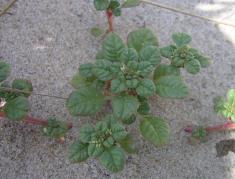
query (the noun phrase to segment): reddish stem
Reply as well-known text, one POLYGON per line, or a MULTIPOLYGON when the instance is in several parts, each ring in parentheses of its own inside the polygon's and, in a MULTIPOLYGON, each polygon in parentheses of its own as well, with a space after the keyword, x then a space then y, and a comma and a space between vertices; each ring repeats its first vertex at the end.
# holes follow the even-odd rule
MULTIPOLYGON (((29 124, 44 126, 47 126, 48 125, 48 121, 46 120, 34 118, 27 116, 23 121, 24 123, 29 124)), ((3 119, 5 117, 5 113, 4 112, 0 112, 0 119, 3 119)), ((69 123, 67 123, 68 128, 71 129, 73 125, 70 121, 69 123)))
POLYGON ((112 10, 107 10, 106 13, 108 21, 109 27, 108 32, 113 32, 114 31, 113 24, 113 14, 112 10))
MULTIPOLYGON (((232 118, 228 118, 226 123, 224 124, 217 125, 213 126, 209 126, 204 129, 209 133, 210 132, 226 131, 227 130, 235 130, 235 123, 232 122, 231 119, 232 118)), ((193 131, 193 127, 191 126, 189 126, 185 128, 184 131, 188 133, 192 133, 193 131)))

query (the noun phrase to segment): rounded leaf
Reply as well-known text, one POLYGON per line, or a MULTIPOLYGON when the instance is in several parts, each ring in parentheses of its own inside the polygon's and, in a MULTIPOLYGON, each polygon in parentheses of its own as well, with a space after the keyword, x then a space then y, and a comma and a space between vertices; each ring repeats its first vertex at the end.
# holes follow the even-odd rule
POLYGON ((136 49, 137 52, 140 52, 144 47, 151 46, 158 46, 158 41, 156 37, 151 30, 150 30, 146 28, 141 28, 132 32, 128 35, 128 47, 136 49))
POLYGON ((160 52, 162 56, 169 59, 173 58, 175 49, 176 49, 176 46, 174 45, 169 45, 171 46, 167 46, 160 49, 160 52))
POLYGON ((129 61, 138 61, 138 55, 137 51, 133 48, 125 48, 122 52, 120 58, 124 63, 127 63, 129 61))
POLYGON ((112 172, 117 172, 123 169, 124 167, 125 160, 125 156, 123 152, 119 147, 115 146, 105 150, 99 158, 101 164, 107 169, 112 172))
POLYGON ((123 149, 128 153, 136 153, 137 149, 137 147, 135 143, 132 135, 128 134, 125 138, 119 141, 118 142, 123 149))
POLYGON ((139 0, 126 0, 122 5, 123 8, 129 8, 132 7, 137 6, 142 2, 139 0))
POLYGON ((26 117, 28 112, 29 112, 30 108, 27 98, 23 97, 24 96, 20 96, 8 101, 4 107, 4 111, 6 114, 7 118, 9 118, 11 120, 20 120, 26 117))
POLYGON ((115 79, 111 81, 111 91, 114 93, 119 93, 126 90, 127 88, 127 87, 125 83, 125 81, 119 79, 115 79))
POLYGON ((12 84, 12 88, 24 91, 27 93, 22 93, 23 95, 27 97, 30 96, 31 92, 32 94, 33 88, 32 83, 30 81, 21 79, 15 79, 12 84))
POLYGON ((121 95, 123 96, 117 96, 112 99, 112 104, 114 115, 119 118, 126 118, 131 117, 131 115, 136 113, 139 106, 139 103, 137 98, 133 96, 121 95))
POLYGON ((149 79, 144 79, 140 81, 137 88, 136 87, 136 91, 139 96, 143 96, 146 97, 150 96, 154 94, 156 89, 155 86, 155 85, 153 81, 149 79))
POLYGON ((154 77, 153 75, 154 81, 155 81, 159 79, 164 76, 172 75, 179 76, 180 74, 180 69, 174 66, 170 65, 161 64, 155 69, 154 73, 154 77))
POLYGON ((91 115, 96 113, 100 111, 104 103, 105 99, 104 95, 99 91, 98 92, 95 88, 87 87, 82 87, 77 91, 75 91, 71 93, 67 101, 66 105, 71 114, 75 116, 80 115, 91 115))
POLYGON ((166 144, 169 138, 169 134, 170 132, 168 123, 164 120, 160 118, 152 116, 146 116, 148 117, 144 117, 144 119, 140 124, 140 130, 143 137, 147 140, 152 143, 156 146, 160 146, 166 144))
POLYGON ((69 160, 75 163, 76 162, 80 162, 84 161, 89 157, 88 154, 88 144, 80 142, 81 141, 78 141, 74 143, 69 147, 69 160))
POLYGON ((190 43, 192 39, 188 34, 184 33, 174 33, 172 36, 173 41, 175 42, 177 46, 181 46, 186 45, 190 43))
POLYGON ((93 67, 93 64, 91 63, 87 63, 85 64, 81 64, 79 67, 79 74, 84 77, 92 77, 93 75, 92 71, 93 67))
POLYGON ((161 57, 160 50, 155 46, 146 46, 148 47, 144 47, 140 52, 140 61, 147 61, 151 63, 151 65, 155 65, 154 66, 158 65, 161 61, 161 57))
POLYGON ((200 70, 200 66, 201 68, 199 61, 195 59, 193 60, 188 61, 185 65, 186 70, 190 73, 193 74, 197 74, 200 70))
POLYGON ((122 122, 125 124, 129 125, 135 122, 136 120, 136 116, 134 115, 130 116, 132 117, 122 119, 122 122))
POLYGON ((84 124, 86 125, 83 125, 79 132, 79 137, 81 141, 85 143, 89 143, 91 141, 92 135, 94 132, 95 131, 92 125, 88 124, 84 124))
POLYGON ((112 79, 113 74, 111 70, 112 63, 110 61, 106 60, 98 60, 95 64, 93 68, 93 72, 96 77, 100 80, 105 81, 112 79))
POLYGON ((109 0, 94 0, 94 5, 97 11, 98 10, 100 11, 108 9, 110 3, 109 0))
POLYGON ((179 76, 164 76, 159 79, 155 81, 156 89, 156 93, 162 97, 173 98, 183 98, 188 95, 188 91, 187 87, 179 76))

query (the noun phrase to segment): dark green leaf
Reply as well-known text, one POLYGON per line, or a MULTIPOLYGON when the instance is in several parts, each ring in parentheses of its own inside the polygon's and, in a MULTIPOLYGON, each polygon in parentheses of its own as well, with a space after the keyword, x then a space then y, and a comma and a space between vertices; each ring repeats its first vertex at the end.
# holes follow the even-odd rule
POLYGON ((120 59, 125 63, 127 63, 129 61, 138 61, 138 55, 137 51, 133 48, 125 48, 121 54, 121 55, 120 59))
POLYGON ((156 146, 160 146, 164 144, 168 141, 170 130, 169 131, 169 126, 166 121, 160 118, 151 116, 146 116, 148 117, 144 117, 144 119, 141 123, 140 126, 140 130, 143 137, 147 140, 152 143, 156 146))
POLYGON ((142 115, 147 115, 149 113, 150 109, 150 107, 147 101, 143 101, 142 103, 141 101, 139 108, 138 109, 138 113, 142 115))
POLYGON ((11 120, 20 120, 26 117, 28 112, 29 112, 30 107, 28 102, 27 98, 23 97, 24 96, 20 96, 16 98, 8 101, 6 105, 4 107, 4 111, 6 114, 7 118, 9 118, 11 120))
POLYGON ((131 48, 135 48, 139 53, 142 49, 143 48, 149 46, 158 46, 158 41, 157 39, 151 30, 145 28, 141 28, 132 32, 128 35, 128 47, 131 48))
POLYGON ((79 132, 80 135, 79 136, 81 141, 85 143, 89 143, 91 140, 93 133, 95 132, 93 126, 89 124, 84 124, 86 125, 83 125, 79 132))
POLYGON ((73 77, 70 83, 71 83, 72 86, 77 89, 81 87, 85 87, 90 85, 91 83, 91 81, 90 81, 86 78, 82 76, 78 73, 76 73, 73 77))
POLYGON ((30 96, 31 92, 32 94, 33 88, 32 83, 30 81, 21 79, 15 79, 12 84, 12 88, 24 91, 25 92, 27 93, 22 93, 23 95, 27 97, 30 96))
POLYGON ((0 61, 0 82, 4 81, 9 75, 10 73, 10 66, 6 63, 2 61, 0 61))
POLYGON ((122 150, 118 147, 115 146, 110 148, 106 150, 105 150, 99 158, 101 164, 107 169, 112 172, 117 172, 123 169, 125 161, 125 156, 122 150))
POLYGON ((91 115, 96 113, 100 111, 104 103, 105 99, 102 93, 94 88, 88 87, 80 87, 78 91, 74 91, 69 97, 66 104, 68 109, 72 115, 76 116, 77 115, 91 115))
POLYGON ((112 137, 108 137, 103 143, 104 146, 108 148, 112 147, 115 141, 114 140, 112 137))
POLYGON ((188 34, 182 33, 176 33, 172 35, 172 37, 173 41, 177 44, 175 45, 181 46, 186 45, 190 43, 192 39, 191 38, 188 34))
POLYGON ((179 76, 164 76, 159 79, 160 80, 155 81, 156 89, 156 93, 161 96, 163 97, 174 98, 183 98, 188 95, 188 91, 187 87, 179 76))
POLYGON ((138 102, 137 98, 136 98, 132 96, 122 95, 124 96, 117 96, 112 99, 112 104, 114 115, 119 118, 126 118, 131 117, 131 115, 136 113, 139 106, 139 102, 138 102))
POLYGON ((121 8, 115 8, 117 9, 113 9, 113 12, 114 16, 119 17, 117 16, 121 16, 121 8))
POLYGON ((176 49, 176 46, 174 45, 169 45, 171 46, 167 46, 160 49, 161 55, 166 58, 170 59, 173 58, 175 49, 176 49))
POLYGON ((114 93, 119 93, 126 90, 127 88, 126 84, 124 83, 126 82, 119 79, 115 79, 111 81, 111 91, 114 93))
POLYGON ((105 150, 101 143, 97 142, 99 143, 93 143, 98 141, 90 141, 93 142, 89 144, 88 149, 88 155, 92 157, 97 157, 101 155, 104 151, 105 150))
POLYGON ((74 143, 69 147, 69 160, 73 162, 73 163, 77 162, 81 162, 86 160, 89 156, 88 155, 88 144, 83 143, 79 141, 78 141, 74 143))
POLYGON ((146 61, 143 61, 138 64, 137 74, 141 76, 145 76, 145 77, 149 75, 153 72, 154 68, 154 67, 150 62, 146 61))
POLYGON ((172 75, 179 76, 180 74, 180 69, 179 69, 174 66, 170 65, 161 64, 155 69, 154 74, 154 81, 156 81, 160 78, 164 76, 172 75))
POLYGON ((85 64, 81 64, 79 68, 79 74, 84 77, 89 77, 93 76, 92 70, 93 68, 93 64, 91 63, 87 63, 85 64))
POLYGON ((127 88, 133 89, 137 87, 139 83, 140 82, 136 79, 132 79, 130 80, 126 80, 126 84, 127 88))
POLYGON ((94 0, 94 5, 96 9, 96 10, 100 10, 100 11, 108 9, 110 3, 109 0, 94 0))
POLYGON ((106 60, 115 61, 121 60, 120 59, 121 54, 125 47, 122 40, 117 34, 113 33, 109 33, 106 37, 103 43, 102 47, 103 55, 106 60))
POLYGON ((112 63, 110 61, 106 60, 98 60, 95 64, 93 68, 93 72, 95 76, 99 79, 103 81, 106 81, 112 79, 113 74, 112 73, 111 69, 112 63))
POLYGON ((147 61, 151 63, 151 64, 155 66, 159 64, 161 61, 161 57, 160 50, 155 46, 146 46, 148 47, 144 47, 140 52, 140 61, 147 61))
POLYGON ((136 120, 136 116, 134 115, 130 116, 132 117, 122 119, 122 122, 125 124, 129 125, 135 122, 136 120))
POLYGON ((137 94, 140 96, 142 96, 146 97, 150 96, 154 94, 156 89, 155 90, 155 86, 152 80, 148 79, 145 79, 141 80, 136 89, 137 94))

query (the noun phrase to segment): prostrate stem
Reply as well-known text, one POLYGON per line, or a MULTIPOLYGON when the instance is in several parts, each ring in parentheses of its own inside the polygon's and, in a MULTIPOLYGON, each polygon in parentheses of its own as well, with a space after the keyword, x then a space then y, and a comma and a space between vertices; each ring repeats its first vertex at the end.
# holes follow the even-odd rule
MULTIPOLYGON (((48 121, 43 119, 39 119, 27 116, 23 121, 24 123, 29 124, 44 126, 47 126, 48 125, 48 121)), ((4 119, 5 115, 5 114, 4 112, 0 112, 0 119, 4 119)), ((70 122, 68 123, 67 124, 67 125, 70 130, 73 126, 74 125, 70 122)))

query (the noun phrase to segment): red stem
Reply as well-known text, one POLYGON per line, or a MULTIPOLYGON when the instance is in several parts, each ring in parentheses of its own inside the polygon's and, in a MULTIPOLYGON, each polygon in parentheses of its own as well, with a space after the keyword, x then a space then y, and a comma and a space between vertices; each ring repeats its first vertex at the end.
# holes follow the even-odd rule
POLYGON ((108 21, 109 27, 108 32, 113 32, 114 31, 113 24, 113 15, 112 10, 107 10, 106 13, 108 21))
MULTIPOLYGON (((34 118, 27 116, 23 121, 24 123, 29 124, 44 126, 47 126, 48 125, 48 121, 46 120, 34 118)), ((0 119, 3 119, 5 117, 5 113, 4 112, 0 112, 0 119)), ((67 123, 68 128, 71 129, 73 125, 70 121, 69 123, 67 123)))
MULTIPOLYGON (((229 130, 235 130, 235 122, 234 124, 231 120, 231 118, 228 118, 226 123, 224 124, 217 125, 213 126, 209 126, 204 129, 209 133, 210 132, 215 132, 229 130)), ((188 133, 192 133, 193 131, 193 127, 191 126, 187 127, 183 130, 188 133)))

